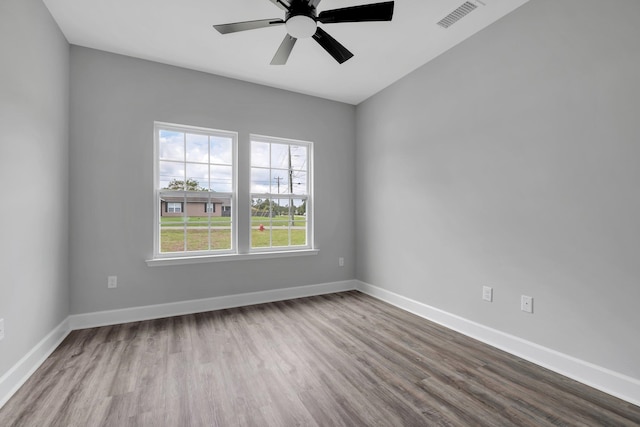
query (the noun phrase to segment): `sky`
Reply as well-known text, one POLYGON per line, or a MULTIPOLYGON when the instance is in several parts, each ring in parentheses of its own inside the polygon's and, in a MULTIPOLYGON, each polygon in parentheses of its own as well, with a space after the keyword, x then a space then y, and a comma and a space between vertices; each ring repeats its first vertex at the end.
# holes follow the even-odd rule
MULTIPOLYGON (((171 180, 195 179, 200 186, 211 191, 229 193, 233 192, 233 154, 235 133, 215 132, 211 135, 160 129, 158 142, 159 164, 159 188, 166 188, 171 180)), ((283 143, 254 137, 251 143, 251 193, 290 194, 290 187, 295 195, 306 195, 308 191, 308 144, 283 143), (291 164, 291 185, 289 181, 289 160, 291 164)))

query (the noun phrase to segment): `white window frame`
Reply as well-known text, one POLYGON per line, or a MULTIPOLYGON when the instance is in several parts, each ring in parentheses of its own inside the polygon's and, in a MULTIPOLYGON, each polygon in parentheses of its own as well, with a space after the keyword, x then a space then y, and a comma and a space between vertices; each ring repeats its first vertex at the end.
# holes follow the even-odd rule
MULTIPOLYGON (((231 209, 231 245, 230 249, 193 251, 165 252, 160 252, 160 232, 162 219, 160 213, 161 200, 160 175, 160 168, 159 135, 161 130, 172 131, 211 136, 219 136, 232 139, 232 173, 233 181, 231 193, 223 192, 215 194, 218 196, 231 199, 231 206, 237 206, 237 156, 238 136, 237 132, 169 123, 161 122, 154 122, 154 129, 154 225, 153 258, 147 262, 148 264, 156 260, 169 259, 184 259, 197 257, 223 255, 237 253, 237 209, 231 209)), ((187 215, 186 204, 180 213, 187 215)), ((176 190, 176 194, 185 194, 176 190)), ((185 164, 192 163, 185 159, 185 164)), ((166 193, 167 189, 161 191, 166 193)))
MULTIPOLYGON (((304 199, 306 202, 306 245, 267 247, 260 247, 252 248, 251 238, 249 243, 250 253, 280 252, 287 251, 308 250, 314 248, 313 207, 313 143, 309 141, 296 140, 255 134, 250 134, 250 146, 255 142, 259 142, 301 146, 305 146, 307 150, 307 183, 306 194, 284 193, 277 194, 272 192, 270 193, 249 193, 249 207, 250 211, 253 198, 271 199, 275 198, 284 199, 304 199)), ((254 166, 250 154, 249 166, 250 168, 254 166)), ((252 155, 252 148, 250 147, 250 153, 252 155)))
MULTIPOLYGON (((237 132, 162 122, 154 122, 154 137, 153 164, 154 176, 153 187, 154 191, 153 254, 146 262, 148 266, 161 266, 229 261, 292 257, 312 255, 319 253, 314 243, 313 208, 313 142, 250 134, 240 138, 237 132), (233 189, 229 194, 230 206, 226 209, 221 205, 221 212, 231 210, 231 250, 191 251, 160 253, 160 209, 159 168, 160 164, 159 153, 159 129, 190 133, 211 134, 227 137, 231 136, 233 141, 233 189), (270 140, 274 142, 308 146, 308 159, 306 207, 307 225, 307 244, 303 246, 290 246, 271 248, 251 248, 251 163, 251 142, 255 136, 262 141, 270 140), (241 163, 238 158, 247 159, 241 163)), ((181 213, 186 214, 186 207, 183 208, 181 213)))

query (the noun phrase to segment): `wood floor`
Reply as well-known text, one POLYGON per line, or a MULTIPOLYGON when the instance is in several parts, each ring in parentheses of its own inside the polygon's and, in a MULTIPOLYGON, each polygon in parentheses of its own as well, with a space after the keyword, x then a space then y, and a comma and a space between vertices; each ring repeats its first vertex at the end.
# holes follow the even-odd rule
POLYGON ((0 426, 413 426, 558 426, 640 426, 640 408, 553 373, 355 291, 343 293, 72 332, 0 412, 0 426))

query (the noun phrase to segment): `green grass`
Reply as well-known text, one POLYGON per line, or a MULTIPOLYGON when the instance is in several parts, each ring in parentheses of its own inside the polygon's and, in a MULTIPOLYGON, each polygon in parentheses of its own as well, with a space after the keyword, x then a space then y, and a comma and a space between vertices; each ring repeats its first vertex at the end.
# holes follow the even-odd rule
POLYGON ((173 252, 196 251, 222 249, 231 249, 231 229, 214 229, 210 230, 206 229, 187 229, 187 236, 186 243, 187 247, 185 250, 185 235, 183 229, 161 229, 160 240, 161 252, 173 252), (211 246, 209 246, 209 236, 211 240, 211 246))
MULTIPOLYGON (((271 229, 272 238, 271 247, 296 246, 302 246, 306 244, 306 229, 291 229, 291 243, 289 243, 289 229, 271 229)), ((260 231, 256 229, 252 229, 251 238, 252 239, 251 243, 253 248, 265 247, 269 247, 269 230, 265 228, 265 231, 260 231)))
MULTIPOLYGON (((163 219, 160 235, 161 252, 183 252, 231 249, 231 230, 229 218, 220 217, 212 218, 212 225, 225 228, 208 229, 209 217, 191 217, 186 228, 186 249, 185 245, 185 230, 182 218, 166 217, 163 219), (199 221, 194 218, 205 218, 199 221), (164 222, 165 218, 171 220, 164 222), (213 219, 220 220, 214 222, 213 219)), ((296 228, 288 229, 289 217, 273 217, 270 225, 268 218, 255 217, 252 222, 251 241, 252 248, 284 247, 289 246, 304 246, 306 242, 306 218, 302 216, 297 216, 294 222, 296 228), (261 223, 265 229, 261 232, 258 228, 261 223), (270 226, 282 228, 270 228, 270 226)))
MULTIPOLYGON (((230 217, 215 217, 199 216, 197 217, 187 217, 187 224, 208 224, 210 219, 213 226, 220 225, 228 225, 232 222, 230 217)), ((173 226, 172 225, 178 226, 183 225, 184 221, 184 217, 161 217, 161 225, 173 226)))

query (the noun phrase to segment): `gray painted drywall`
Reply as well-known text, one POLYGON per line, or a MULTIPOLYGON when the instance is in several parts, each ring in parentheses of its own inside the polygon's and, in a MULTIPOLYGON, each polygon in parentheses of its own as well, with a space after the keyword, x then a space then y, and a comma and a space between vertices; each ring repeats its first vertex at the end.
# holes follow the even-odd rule
POLYGON ((0 343, 0 377, 68 316, 69 302, 68 269, 68 188, 69 46, 61 32, 40 0, 1 0, 0 5, 0 55, 3 61, 0 70, 0 181, 4 187, 0 220, 3 232, 0 247, 0 317, 5 319, 5 338, 0 343))
POLYGON ((533 0, 357 107, 357 273, 358 279, 502 331, 613 370, 640 379, 640 309, 640 190, 640 95, 639 2, 632 0, 601 1, 593 0, 533 0), (520 294, 534 296, 534 315, 518 310, 520 294), (494 303, 481 301, 481 285, 494 286, 494 303), (381 215, 380 206, 392 206, 390 213, 381 215))
POLYGON ((71 46, 71 58, 70 195, 71 313, 82 313, 251 292, 353 279, 355 275, 355 170, 355 107, 344 104, 179 68, 79 47, 71 46), (144 261, 152 256, 153 221, 153 120, 235 131, 239 132, 239 144, 246 146, 250 133, 314 141, 315 181, 315 226, 318 255, 283 259, 271 259, 160 267, 148 267, 144 261), (107 275, 118 275, 118 289, 107 289, 107 275), (345 256, 346 266, 338 267, 338 256, 345 256))

